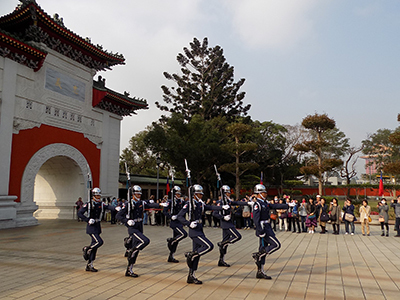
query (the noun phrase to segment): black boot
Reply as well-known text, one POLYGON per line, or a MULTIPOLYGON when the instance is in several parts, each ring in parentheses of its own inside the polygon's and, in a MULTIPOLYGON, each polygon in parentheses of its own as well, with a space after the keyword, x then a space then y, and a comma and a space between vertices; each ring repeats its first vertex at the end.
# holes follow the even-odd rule
POLYGON ((167 240, 168 244, 167 244, 169 251, 173 251, 172 248, 172 242, 175 240, 172 238, 168 238, 167 240))
POLYGON ((85 248, 84 246, 82 250, 83 254, 83 257, 85 261, 89 260, 90 253, 89 250, 91 250, 89 246, 85 246, 85 248))
POLYGON ((89 262, 87 265, 85 270, 87 271, 94 272, 98 272, 98 270, 94 268, 92 262, 89 262))
POLYGON ((198 280, 194 275, 194 271, 191 269, 189 269, 189 273, 187 279, 187 283, 192 284, 192 283, 195 284, 202 284, 202 281, 198 280))
POLYGON ((262 269, 262 265, 260 264, 258 267, 256 275, 256 278, 260 279, 264 279, 271 280, 272 278, 265 273, 262 269))
POLYGON ((220 258, 218 262, 218 266, 226 267, 230 267, 231 266, 222 259, 224 258, 220 258))
POLYGON ((174 258, 172 253, 170 253, 170 254, 167 261, 173 263, 179 263, 179 261, 174 258))
POLYGON ((128 266, 126 271, 125 276, 130 277, 136 278, 140 275, 138 275, 132 271, 131 272, 130 266, 128 266))
POLYGON ((185 257, 188 259, 186 259, 188 267, 190 268, 188 269, 192 269, 193 267, 193 263, 192 258, 196 255, 198 255, 197 251, 193 251, 185 253, 185 257))

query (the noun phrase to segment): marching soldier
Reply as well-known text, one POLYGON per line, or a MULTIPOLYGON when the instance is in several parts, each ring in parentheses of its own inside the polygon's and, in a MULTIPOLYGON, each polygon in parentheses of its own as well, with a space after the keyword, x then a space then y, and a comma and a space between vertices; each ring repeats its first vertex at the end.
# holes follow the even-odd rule
POLYGON ((116 208, 101 201, 101 189, 97 187, 92 190, 92 194, 93 198, 89 202, 85 203, 82 207, 78 212, 78 217, 87 223, 86 232, 92 238, 90 246, 85 246, 83 249, 83 257, 87 262, 86 271, 97 272, 98 270, 94 268, 93 263, 96 257, 97 249, 102 246, 104 242, 100 236, 101 232, 101 221, 104 213, 106 209, 113 211, 120 209, 121 208, 116 208), (87 212, 88 217, 84 215, 87 212))
POLYGON ((203 189, 201 185, 195 184, 192 189, 194 194, 192 198, 187 202, 178 214, 177 219, 183 224, 189 227, 189 236, 193 242, 193 246, 192 251, 185 254, 187 260, 187 264, 189 268, 189 273, 187 279, 187 283, 202 284, 202 282, 196 278, 194 274, 198 267, 200 257, 213 250, 213 244, 206 237, 203 231, 203 225, 201 221, 202 213, 206 210, 216 210, 229 209, 229 205, 223 206, 215 206, 207 205, 202 201, 203 193, 203 189), (189 216, 189 220, 186 220, 185 216, 188 212, 189 216))
POLYGON ((170 252, 169 256, 167 261, 173 263, 178 263, 179 261, 173 257, 175 252, 176 252, 178 244, 180 241, 187 237, 187 233, 184 229, 182 223, 177 220, 177 216, 183 207, 184 201, 180 198, 181 194, 181 188, 178 186, 174 186, 172 193, 172 200, 169 200, 164 207, 163 214, 168 218, 170 218, 170 227, 173 231, 173 237, 167 239, 167 245, 170 252))
POLYGON ((257 268, 256 278, 271 279, 271 277, 266 274, 264 270, 265 261, 267 256, 280 249, 281 245, 276 237, 274 232, 271 227, 270 220, 270 209, 288 209, 288 204, 277 204, 269 203, 266 198, 267 196, 267 192, 265 186, 261 184, 257 184, 254 189, 254 193, 256 194, 256 200, 253 206, 253 217, 254 223, 256 227, 256 236, 259 237, 259 251, 253 254, 252 256, 255 261, 257 268))
MULTIPOLYGON (((227 248, 229 244, 232 244, 238 241, 242 238, 241 234, 238 232, 232 220, 231 210, 218 211, 214 211, 213 216, 221 220, 221 226, 223 233, 223 237, 222 241, 217 243, 218 247, 219 245, 220 257, 218 262, 218 266, 226 267, 230 267, 230 265, 224 261, 224 257, 227 252, 227 248)), ((243 206, 248 204, 247 202, 239 201, 233 201, 230 199, 231 193, 231 188, 227 185, 222 185, 222 191, 223 195, 221 195, 221 199, 218 203, 218 205, 223 205, 223 201, 222 197, 225 197, 225 200, 229 206, 234 205, 238 205, 243 206)))
POLYGON ((125 246, 127 249, 125 256, 127 257, 128 263, 127 269, 124 276, 135 277, 139 276, 132 270, 140 250, 142 250, 151 242, 143 233, 143 213, 146 208, 159 208, 159 204, 155 203, 151 200, 147 201, 141 199, 142 190, 140 186, 134 185, 132 188, 132 198, 128 200, 117 214, 117 219, 121 221, 128 229, 129 237, 125 239, 125 246))

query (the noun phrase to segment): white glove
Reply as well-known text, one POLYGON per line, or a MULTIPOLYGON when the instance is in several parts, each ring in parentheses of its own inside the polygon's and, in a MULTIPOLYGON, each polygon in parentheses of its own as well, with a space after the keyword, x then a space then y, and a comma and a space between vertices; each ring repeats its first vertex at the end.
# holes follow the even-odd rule
POLYGON ((249 201, 248 203, 247 201, 247 205, 251 206, 252 208, 255 203, 254 201, 249 201))
POLYGON ((95 222, 95 220, 93 219, 89 219, 88 223, 89 225, 93 225, 95 222))
POLYGON ((175 216, 174 214, 171 218, 172 220, 176 220, 177 218, 176 214, 175 216))
POLYGON ((154 203, 154 200, 149 200, 149 203, 154 203))
POLYGON ((116 211, 120 211, 121 209, 122 208, 118 206, 116 207, 115 208, 116 211))
POLYGON ((227 204, 222 206, 223 210, 229 210, 230 209, 230 205, 227 204))
POLYGON ((136 221, 130 220, 127 221, 128 226, 134 226, 135 222, 136 221))
POLYGON ((231 219, 231 215, 227 215, 223 217, 225 221, 229 221, 231 219))
POLYGON ((259 237, 261 238, 265 237, 266 234, 264 233, 262 234, 260 234, 259 237))
POLYGON ((197 223, 198 222, 194 221, 190 223, 190 228, 194 229, 195 228, 197 227, 197 223))
POLYGON ((168 207, 169 205, 169 203, 167 202, 163 202, 165 203, 160 203, 160 206, 164 207, 168 207))

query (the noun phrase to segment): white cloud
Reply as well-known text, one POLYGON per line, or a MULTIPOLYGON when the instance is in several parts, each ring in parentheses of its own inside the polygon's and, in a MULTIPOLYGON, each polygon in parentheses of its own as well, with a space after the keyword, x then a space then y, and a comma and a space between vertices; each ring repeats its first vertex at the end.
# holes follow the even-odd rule
POLYGON ((240 0, 226 0, 225 4, 232 13, 232 25, 235 31, 244 42, 251 48, 266 48, 281 49, 293 46, 302 40, 314 35, 314 24, 310 16, 311 11, 315 8, 320 1, 314 0, 248 0, 244 1, 240 0))

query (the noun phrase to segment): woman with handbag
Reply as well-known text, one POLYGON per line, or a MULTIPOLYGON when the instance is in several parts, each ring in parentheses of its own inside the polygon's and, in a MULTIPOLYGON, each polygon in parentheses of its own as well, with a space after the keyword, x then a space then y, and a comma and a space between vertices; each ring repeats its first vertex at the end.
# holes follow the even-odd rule
MULTIPOLYGON (((277 212, 278 212, 279 222, 279 227, 280 231, 282 231, 284 226, 286 232, 288 230, 287 217, 287 209, 278 209, 277 212)), ((281 198, 279 201, 279 204, 285 204, 285 203, 281 198)))
POLYGON ((309 198, 309 201, 306 206, 307 215, 306 226, 307 226, 309 230, 308 232, 312 234, 314 233, 315 226, 317 226, 316 213, 316 207, 312 198, 309 198))
POLYGON ((325 234, 326 232, 326 222, 329 221, 329 217, 328 212, 327 213, 328 208, 325 202, 325 198, 321 198, 320 203, 317 208, 319 212, 318 215, 319 216, 318 219, 321 230, 320 234, 325 234))
POLYGON ((371 220, 370 216, 371 210, 370 205, 369 207, 368 202, 365 198, 365 200, 363 200, 362 205, 359 210, 360 216, 361 227, 363 236, 365 236, 365 226, 367 229, 367 236, 370 236, 370 229, 369 224, 371 220))
POLYGON ((337 199, 335 198, 333 198, 329 208, 330 214, 330 218, 333 229, 333 234, 338 235, 339 235, 340 229, 340 224, 341 220, 340 219, 340 215, 341 209, 337 199))
POLYGON ((299 215, 301 219, 302 232, 306 232, 306 227, 305 225, 307 217, 306 204, 306 200, 307 199, 303 198, 301 204, 299 206, 299 215))
POLYGON ((377 206, 379 210, 379 220, 381 227, 382 232, 381 236, 385 236, 385 234, 384 225, 386 228, 386 237, 389 237, 389 225, 388 227, 389 216, 388 211, 389 213, 389 207, 386 202, 386 198, 382 198, 381 202, 379 202, 377 206))
POLYGON ((354 205, 353 205, 351 200, 349 199, 348 198, 345 202, 343 209, 342 209, 344 212, 343 218, 345 222, 345 227, 346 235, 349 234, 349 224, 351 227, 351 234, 353 237, 355 229, 354 222, 356 219, 354 213, 354 205))

